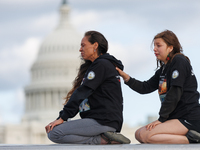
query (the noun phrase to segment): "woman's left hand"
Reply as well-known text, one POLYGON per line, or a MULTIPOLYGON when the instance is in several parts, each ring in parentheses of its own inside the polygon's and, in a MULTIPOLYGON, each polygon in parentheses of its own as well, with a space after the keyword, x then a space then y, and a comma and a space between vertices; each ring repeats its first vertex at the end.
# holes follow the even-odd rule
POLYGON ((59 119, 52 122, 48 124, 45 128, 47 133, 48 133, 56 126, 63 123, 65 121, 61 118, 59 118, 59 119))
POLYGON ((158 120, 155 121, 147 125, 146 126, 146 130, 149 130, 150 131, 156 127, 154 126, 156 126, 162 123, 163 122, 161 122, 158 120))

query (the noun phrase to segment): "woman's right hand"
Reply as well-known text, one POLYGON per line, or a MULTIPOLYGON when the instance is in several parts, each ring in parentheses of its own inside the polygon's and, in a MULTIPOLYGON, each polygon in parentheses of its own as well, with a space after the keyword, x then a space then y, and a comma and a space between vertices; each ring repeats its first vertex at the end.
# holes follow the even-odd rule
POLYGON ((151 130, 153 129, 158 125, 162 123, 163 122, 161 122, 158 120, 157 120, 153 122, 148 124, 147 126, 146 124, 146 130, 152 131, 151 130))
POLYGON ((116 68, 116 69, 119 73, 121 77, 122 77, 125 82, 128 82, 130 78, 130 76, 123 71, 117 67, 116 68))
POLYGON ((61 118, 59 118, 59 119, 52 122, 48 124, 45 128, 47 133, 48 133, 56 126, 63 123, 65 121, 61 118))

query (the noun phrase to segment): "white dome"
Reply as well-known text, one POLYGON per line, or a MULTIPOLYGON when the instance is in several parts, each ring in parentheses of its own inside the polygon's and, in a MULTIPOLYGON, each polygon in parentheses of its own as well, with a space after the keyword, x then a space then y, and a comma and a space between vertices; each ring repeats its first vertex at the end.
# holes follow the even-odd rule
POLYGON ((57 28, 44 39, 39 50, 38 56, 31 69, 32 75, 31 90, 35 85, 36 87, 34 88, 41 88, 44 86, 50 87, 50 83, 55 88, 56 84, 65 86, 69 87, 70 86, 66 84, 71 84, 72 80, 74 79, 76 75, 76 71, 79 65, 80 65, 79 52, 81 37, 69 22, 68 17, 69 7, 65 4, 63 4, 60 9, 60 22, 57 28))
POLYGON ((51 121, 57 117, 58 113, 62 107, 62 103, 64 102, 62 98, 66 96, 68 91, 72 88, 72 82, 75 78, 77 74, 77 70, 80 64, 80 56, 79 52, 81 39, 82 37, 73 27, 69 22, 68 18, 69 8, 67 4, 64 2, 60 8, 60 21, 56 29, 45 38, 40 47, 37 58, 31 68, 31 83, 25 87, 26 101, 26 112, 23 120, 26 121, 40 120, 42 121, 46 120, 51 121))

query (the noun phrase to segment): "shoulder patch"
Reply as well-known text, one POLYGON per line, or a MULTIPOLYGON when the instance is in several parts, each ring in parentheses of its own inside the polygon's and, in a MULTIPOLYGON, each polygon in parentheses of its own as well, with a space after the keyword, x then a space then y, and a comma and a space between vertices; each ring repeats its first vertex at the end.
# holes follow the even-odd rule
POLYGON ((91 70, 88 74, 87 79, 90 80, 91 80, 95 78, 95 73, 92 71, 91 70))
POLYGON ((176 69, 174 72, 173 70, 172 77, 174 79, 176 79, 179 75, 179 73, 176 69))

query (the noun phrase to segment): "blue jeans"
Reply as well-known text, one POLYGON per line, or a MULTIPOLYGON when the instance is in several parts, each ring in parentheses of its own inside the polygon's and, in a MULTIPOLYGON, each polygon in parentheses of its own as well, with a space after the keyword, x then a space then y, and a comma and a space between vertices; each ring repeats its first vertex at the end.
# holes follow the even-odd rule
POLYGON ((99 124, 96 120, 87 118, 84 119, 81 119, 69 121, 63 123, 59 125, 54 127, 53 130, 48 133, 48 138, 53 142, 63 144, 90 144, 94 145, 101 144, 101 138, 100 134, 106 132, 111 131, 115 131, 117 130, 111 127, 99 124))

